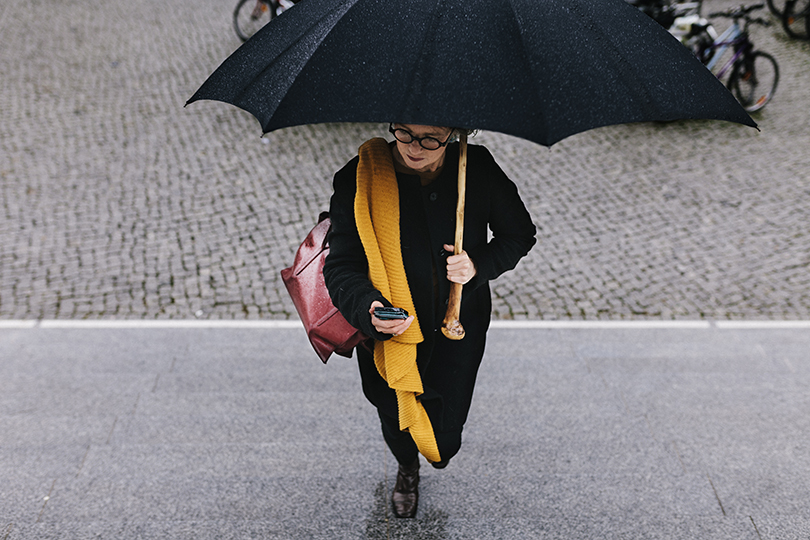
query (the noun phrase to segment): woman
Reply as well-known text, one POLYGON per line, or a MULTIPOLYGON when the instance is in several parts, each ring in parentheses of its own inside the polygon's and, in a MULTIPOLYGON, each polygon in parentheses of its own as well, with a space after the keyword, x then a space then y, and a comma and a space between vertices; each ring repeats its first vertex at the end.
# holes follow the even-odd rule
POLYGON ((458 144, 453 143, 455 128, 393 123, 388 127, 396 140, 371 139, 360 148, 359 154, 335 175, 330 210, 332 229, 324 276, 333 303, 351 324, 373 339, 373 348, 357 347, 357 353, 364 395, 378 409, 384 439, 400 465, 391 501, 396 517, 414 517, 418 506, 419 452, 437 468, 443 468, 461 447, 461 433, 470 407, 476 375, 483 355, 492 306, 488 281, 511 269, 534 246, 536 230, 514 186, 484 147, 468 146, 466 199, 463 252, 453 256, 457 198, 458 144), (467 334, 461 341, 451 341, 441 333, 451 282, 464 284, 459 318, 467 334), (375 316, 375 308, 396 306, 408 310, 407 319, 384 320, 375 316))

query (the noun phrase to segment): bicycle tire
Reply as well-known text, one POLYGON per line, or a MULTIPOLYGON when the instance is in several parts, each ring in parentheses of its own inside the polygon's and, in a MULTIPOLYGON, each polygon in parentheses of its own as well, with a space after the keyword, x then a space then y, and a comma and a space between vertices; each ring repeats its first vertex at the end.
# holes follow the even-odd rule
POLYGON ((233 22, 235 31, 237 35, 242 41, 246 41, 273 18, 276 13, 277 5, 275 1, 271 0, 239 0, 233 14, 233 22))
POLYGON ((790 37, 805 40, 810 39, 810 0, 788 0, 782 18, 782 24, 785 31, 790 37))
POLYGON ((775 16, 780 18, 783 16, 785 4, 786 4, 786 0, 778 0, 780 1, 772 0, 767 0, 767 4, 769 9, 775 16))
POLYGON ((779 83, 779 67, 774 57, 767 53, 760 51, 754 51, 735 63, 727 85, 728 88, 747 112, 751 113, 761 110, 772 98, 779 83))

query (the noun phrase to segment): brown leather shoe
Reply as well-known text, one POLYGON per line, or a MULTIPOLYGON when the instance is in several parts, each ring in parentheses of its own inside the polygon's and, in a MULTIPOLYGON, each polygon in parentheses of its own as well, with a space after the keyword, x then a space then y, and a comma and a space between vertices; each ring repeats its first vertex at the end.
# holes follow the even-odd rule
POLYGON ((407 468, 399 465, 396 481, 392 496, 393 511, 396 517, 401 518, 414 518, 417 511, 418 499, 419 469, 420 465, 418 457, 412 465, 407 468))

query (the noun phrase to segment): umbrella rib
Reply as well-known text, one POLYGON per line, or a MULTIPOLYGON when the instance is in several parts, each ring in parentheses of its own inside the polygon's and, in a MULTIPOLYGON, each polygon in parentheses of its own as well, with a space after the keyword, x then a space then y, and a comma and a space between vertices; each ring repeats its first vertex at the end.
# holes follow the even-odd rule
MULTIPOLYGON (((536 94, 541 101, 544 97, 537 83, 540 79, 535 72, 534 66, 525 52, 527 49, 523 31, 524 27, 519 16, 514 4, 514 0, 507 0, 513 15, 513 19, 518 28, 518 35, 523 45, 520 49, 524 62, 527 67, 527 71, 532 74, 531 80, 536 94)), ((544 125, 542 128, 541 133, 551 134, 548 115, 542 114, 544 125)), ((555 141, 547 140, 543 144, 550 146, 555 141)))
MULTIPOLYGON (((654 105, 655 101, 651 96, 647 88, 642 85, 632 84, 628 84, 628 79, 625 75, 625 70, 618 70, 617 74, 624 83, 627 90, 637 96, 643 109, 644 116, 661 117, 659 108, 654 105)), ((599 41, 601 45, 616 52, 616 57, 621 64, 629 71, 637 74, 636 66, 627 60, 605 32, 594 22, 592 18, 589 18, 594 37, 599 41)), ((581 9, 579 4, 572 2, 570 7, 579 13, 581 17, 586 18, 587 16, 581 9)), ((624 4, 629 9, 635 9, 628 5, 624 4)))
POLYGON ((406 111, 412 111, 414 106, 419 107, 414 102, 414 96, 419 95, 418 88, 422 86, 422 81, 424 73, 423 67, 426 60, 433 54, 433 50, 427 47, 428 43, 435 40, 435 31, 439 23, 440 17, 438 16, 440 5, 444 0, 435 0, 431 13, 430 22, 425 30, 424 37, 420 44, 420 49, 412 73, 406 94, 407 98, 403 107, 399 112, 400 117, 393 120, 400 121, 410 120, 402 117, 406 111))
MULTIPOLYGON (((302 40, 312 38, 313 34, 309 33, 310 29, 320 26, 323 21, 329 18, 333 18, 332 24, 316 35, 318 45, 324 41, 342 18, 359 0, 345 0, 330 10, 326 11, 293 41, 277 54, 275 58, 264 66, 256 78, 260 77, 273 69, 277 62, 285 61, 292 56, 294 60, 297 56, 291 52, 302 40)), ((298 55, 299 58, 304 58, 303 63, 299 60, 297 65, 292 66, 288 73, 294 73, 294 76, 289 77, 286 81, 287 90, 291 87, 312 59, 312 55, 298 55)), ((234 101, 240 103, 250 89, 252 83, 248 82, 236 93, 234 101)), ((281 99, 276 100, 275 104, 272 108, 272 113, 268 115, 268 121, 273 115, 286 94, 285 92, 279 92, 281 99)), ((294 14, 292 10, 284 16, 289 17, 294 14)), ((262 122, 262 130, 266 133, 265 127, 266 123, 262 122)))
MULTIPOLYGON (((639 106, 644 117, 664 118, 660 108, 656 106, 656 101, 651 95, 650 90, 642 85, 631 84, 628 82, 639 78, 628 77, 627 73, 637 73, 637 67, 626 59, 610 37, 591 16, 583 10, 579 2, 572 0, 566 3, 566 8, 576 12, 578 19, 587 22, 591 35, 601 48, 616 52, 614 58, 621 63, 622 69, 615 70, 616 76, 623 82, 628 94, 635 96, 635 101, 639 106)), ((536 66, 524 55, 525 62, 529 71, 534 74, 532 78, 538 97, 542 100, 544 96, 543 89, 537 87, 536 82, 542 80, 542 77, 538 76, 536 66)), ((513 12, 516 23, 520 29, 519 35, 521 40, 525 45, 525 26, 514 4, 514 0, 507 0, 513 12)), ((551 135, 544 144, 550 145, 574 133, 566 133, 561 137, 551 135)), ((546 133, 551 133, 551 122, 547 115, 543 115, 543 120, 546 125, 546 133)), ((540 74, 547 70, 540 69, 540 74)), ((593 124, 590 128, 599 127, 593 124)), ((627 119, 624 121, 633 121, 633 119, 627 119)), ((522 47, 524 51, 529 47, 522 47)))
MULTIPOLYGON (((591 19, 591 26, 595 37, 601 45, 615 52, 615 58, 625 69, 617 71, 617 76, 622 80, 627 91, 637 98, 636 102, 641 106, 643 115, 646 119, 668 120, 663 114, 654 97, 647 86, 634 82, 644 79, 640 75, 638 66, 630 61, 621 53, 622 49, 616 46, 613 40, 591 19), (625 73, 632 73, 633 77, 627 77, 625 73)), ((654 31, 659 30, 664 39, 676 40, 662 26, 655 24, 653 25, 645 25, 645 27, 654 31)), ((617 3, 635 16, 641 18, 649 17, 625 2, 617 3)), ((678 44, 679 50, 688 51, 683 45, 678 44)))

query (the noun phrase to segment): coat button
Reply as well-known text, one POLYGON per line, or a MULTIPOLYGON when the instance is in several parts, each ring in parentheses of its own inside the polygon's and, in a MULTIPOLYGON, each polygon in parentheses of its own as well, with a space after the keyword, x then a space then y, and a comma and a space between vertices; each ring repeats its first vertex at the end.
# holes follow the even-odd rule
POLYGON ((438 196, 439 195, 435 192, 434 192, 429 195, 429 198, 431 202, 435 202, 437 200, 438 196))

